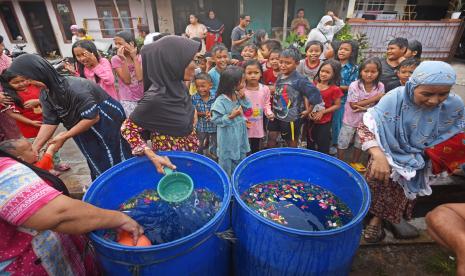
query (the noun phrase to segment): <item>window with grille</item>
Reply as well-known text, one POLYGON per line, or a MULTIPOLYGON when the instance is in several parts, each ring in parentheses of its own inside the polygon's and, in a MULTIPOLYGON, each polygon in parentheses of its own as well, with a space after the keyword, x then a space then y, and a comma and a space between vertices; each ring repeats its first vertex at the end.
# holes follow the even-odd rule
POLYGON ((128 0, 118 0, 116 1, 121 19, 118 17, 118 13, 116 8, 112 0, 96 0, 95 2, 102 32, 102 36, 106 38, 113 37, 118 32, 124 30, 132 31, 133 24, 130 18, 131 17, 128 0))

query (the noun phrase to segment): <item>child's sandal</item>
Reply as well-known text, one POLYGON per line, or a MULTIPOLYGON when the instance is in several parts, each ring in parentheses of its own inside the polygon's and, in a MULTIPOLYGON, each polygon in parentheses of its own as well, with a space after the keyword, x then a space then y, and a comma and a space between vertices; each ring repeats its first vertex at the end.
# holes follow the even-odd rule
POLYGON ((350 166, 354 168, 356 171, 361 172, 366 172, 367 169, 366 168, 363 164, 359 163, 350 163, 350 166))

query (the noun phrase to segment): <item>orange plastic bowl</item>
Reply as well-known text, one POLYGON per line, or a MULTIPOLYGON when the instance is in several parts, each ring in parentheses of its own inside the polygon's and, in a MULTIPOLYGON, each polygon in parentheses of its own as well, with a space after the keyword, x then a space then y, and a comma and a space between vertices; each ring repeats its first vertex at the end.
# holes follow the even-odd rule
POLYGON ((150 246, 152 245, 150 240, 144 235, 141 235, 138 240, 136 245, 133 244, 133 238, 131 234, 131 233, 124 231, 118 234, 117 240, 119 244, 129 246, 150 246))

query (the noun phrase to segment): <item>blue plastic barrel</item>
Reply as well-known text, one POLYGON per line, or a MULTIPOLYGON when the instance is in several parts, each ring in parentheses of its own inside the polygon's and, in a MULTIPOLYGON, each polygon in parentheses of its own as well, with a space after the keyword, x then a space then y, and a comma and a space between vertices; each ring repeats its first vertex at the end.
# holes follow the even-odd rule
POLYGON ((232 219, 237 240, 234 246, 234 269, 236 275, 345 275, 349 273, 352 260, 359 245, 362 228, 362 221, 368 211, 370 202, 370 194, 369 189, 363 177, 344 162, 332 157, 318 152, 300 149, 281 148, 262 151, 247 158, 236 168, 232 179, 234 196, 238 204, 234 204, 232 219), (351 210, 354 216, 353 220, 341 228, 325 231, 305 231, 293 229, 273 222, 264 218, 251 209, 240 199, 240 195, 250 187, 261 182, 284 178, 305 181, 318 185, 329 190, 339 197, 351 210))
MULTIPOLYGON (((204 187, 217 194, 222 200, 222 207, 210 222, 190 235, 174 241, 148 247, 129 247, 104 239, 94 232, 89 235, 96 252, 98 259, 107 275, 226 275, 230 269, 231 252, 229 242, 219 238, 217 234, 230 228, 230 214, 228 210, 231 194, 231 189, 227 175, 216 163, 209 159, 197 154, 186 152, 168 152, 159 154, 168 156, 177 167, 178 171, 186 173, 192 177, 196 188, 204 187)), ((157 173, 152 162, 144 157, 130 159, 111 168, 96 179, 84 196, 84 201, 106 209, 118 209, 121 203, 147 189, 155 188, 162 175, 157 173)))

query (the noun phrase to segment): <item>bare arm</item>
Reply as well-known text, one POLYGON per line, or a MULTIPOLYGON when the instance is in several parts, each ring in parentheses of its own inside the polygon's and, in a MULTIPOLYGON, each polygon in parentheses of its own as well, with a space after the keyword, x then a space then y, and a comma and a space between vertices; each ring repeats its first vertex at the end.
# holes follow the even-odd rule
POLYGON ((127 231, 131 233, 136 244, 139 236, 143 234, 143 228, 122 212, 115 211, 98 208, 87 203, 67 197, 67 196, 60 195, 54 199, 40 209, 24 222, 22 226, 40 231, 45 230, 52 230, 58 232, 69 234, 83 234, 100 229, 117 229, 127 231))
POLYGON ((236 46, 240 45, 245 42, 249 40, 252 36, 248 34, 243 38, 238 40, 233 40, 232 43, 233 46, 236 46))
POLYGON ((6 113, 9 116, 17 121, 33 126, 38 127, 42 126, 40 121, 34 121, 29 119, 22 115, 18 113, 16 113, 11 110, 7 110, 6 113))
POLYGON ((61 148, 66 141, 66 140, 86 131, 99 121, 100 117, 97 115, 95 118, 91 119, 83 119, 80 121, 68 131, 62 132, 53 138, 50 142, 50 144, 55 144, 57 149, 57 150, 61 148))
POLYGON ((381 94, 374 97, 354 103, 350 103, 350 104, 352 108, 352 104, 357 104, 355 105, 361 106, 363 107, 371 104, 374 103, 378 102, 384 95, 385 94, 381 94))
POLYGON ((142 81, 143 79, 143 73, 141 65, 141 61, 140 63, 139 60, 137 56, 133 58, 134 65, 135 69, 135 74, 136 78, 138 81, 142 81))
POLYGON ((335 104, 330 107, 326 109, 322 110, 323 115, 324 114, 331 113, 337 110, 341 107, 341 98, 336 98, 338 99, 335 99, 334 103, 335 104))
POLYGON ((37 151, 42 148, 45 144, 52 136, 56 129, 57 129, 58 125, 41 124, 43 125, 40 128, 39 132, 35 140, 34 139, 33 148, 36 152, 37 151))

